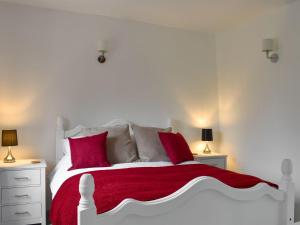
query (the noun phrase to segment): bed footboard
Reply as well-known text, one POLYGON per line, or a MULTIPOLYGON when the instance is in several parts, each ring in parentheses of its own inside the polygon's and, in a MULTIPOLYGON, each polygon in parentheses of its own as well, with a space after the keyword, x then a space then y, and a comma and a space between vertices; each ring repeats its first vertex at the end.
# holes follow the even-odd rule
POLYGON ((78 207, 78 225, 169 225, 167 224, 178 225, 184 224, 193 225, 251 225, 255 224, 260 225, 289 225, 294 224, 294 205, 295 189, 291 178, 292 168, 291 160, 285 159, 282 163, 282 178, 278 191, 266 184, 262 183, 248 189, 237 189, 230 187, 215 179, 210 177, 200 177, 196 178, 174 193, 164 198, 152 201, 143 202, 130 199, 126 199, 111 211, 97 215, 96 208, 93 197, 94 189, 94 181, 92 175, 88 174, 81 175, 79 189, 81 197, 78 207))

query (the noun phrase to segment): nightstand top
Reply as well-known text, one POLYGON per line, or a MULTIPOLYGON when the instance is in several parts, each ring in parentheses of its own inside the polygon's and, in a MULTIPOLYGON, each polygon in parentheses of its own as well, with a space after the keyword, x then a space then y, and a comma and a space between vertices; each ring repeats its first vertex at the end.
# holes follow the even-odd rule
POLYGON ((47 165, 45 160, 41 159, 22 159, 20 160, 16 160, 16 162, 14 163, 5 163, 2 161, 0 161, 0 170, 3 169, 22 169, 39 168, 45 168, 47 165))
POLYGON ((227 158, 227 155, 225 154, 217 153, 213 152, 209 154, 208 154, 201 153, 193 154, 194 158, 227 158))

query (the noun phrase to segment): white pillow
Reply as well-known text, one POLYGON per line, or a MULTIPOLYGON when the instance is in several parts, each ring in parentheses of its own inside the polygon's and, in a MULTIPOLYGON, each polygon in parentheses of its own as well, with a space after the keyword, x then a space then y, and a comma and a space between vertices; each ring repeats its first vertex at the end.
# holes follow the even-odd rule
MULTIPOLYGON (((116 125, 104 127, 99 127, 89 128, 81 127, 79 131, 74 135, 70 136, 74 139, 84 137, 95 135, 108 131, 107 142, 107 158, 111 164, 122 163, 128 163, 136 161, 138 158, 137 152, 134 144, 130 135, 128 123, 123 125, 116 125)), ((71 156, 70 144, 68 139, 63 139, 62 142, 63 151, 64 155, 68 155, 71 156)))

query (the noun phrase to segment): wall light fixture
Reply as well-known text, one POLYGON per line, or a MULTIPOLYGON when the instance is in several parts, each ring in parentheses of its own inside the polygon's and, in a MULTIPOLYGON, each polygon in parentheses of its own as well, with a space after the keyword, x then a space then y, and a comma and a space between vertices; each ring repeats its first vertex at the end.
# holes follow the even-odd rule
POLYGON ((262 47, 262 51, 266 53, 266 55, 267 59, 271 59, 269 60, 274 63, 278 62, 279 58, 279 55, 276 53, 273 52, 276 50, 275 44, 275 40, 273 39, 264 39, 263 42, 262 47))
POLYGON ((101 53, 101 54, 98 58, 99 63, 104 63, 106 61, 105 54, 107 52, 107 48, 106 41, 100 40, 99 40, 97 44, 97 51, 101 53))

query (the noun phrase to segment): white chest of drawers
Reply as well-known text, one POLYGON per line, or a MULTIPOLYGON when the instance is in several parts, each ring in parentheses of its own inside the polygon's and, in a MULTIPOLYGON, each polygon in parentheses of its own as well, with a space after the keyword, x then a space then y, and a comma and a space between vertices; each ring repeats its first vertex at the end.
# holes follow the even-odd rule
POLYGON ((16 225, 39 224, 46 225, 45 182, 45 174, 46 164, 44 160, 19 160, 15 163, 4 163, 0 162, 0 225, 16 225), (37 162, 33 163, 33 161, 41 161, 37 162))
POLYGON ((194 160, 195 160, 203 164, 205 164, 217 167, 222 169, 226 169, 227 167, 227 155, 220 154, 216 153, 213 153, 209 154, 200 154, 194 155, 194 160))

